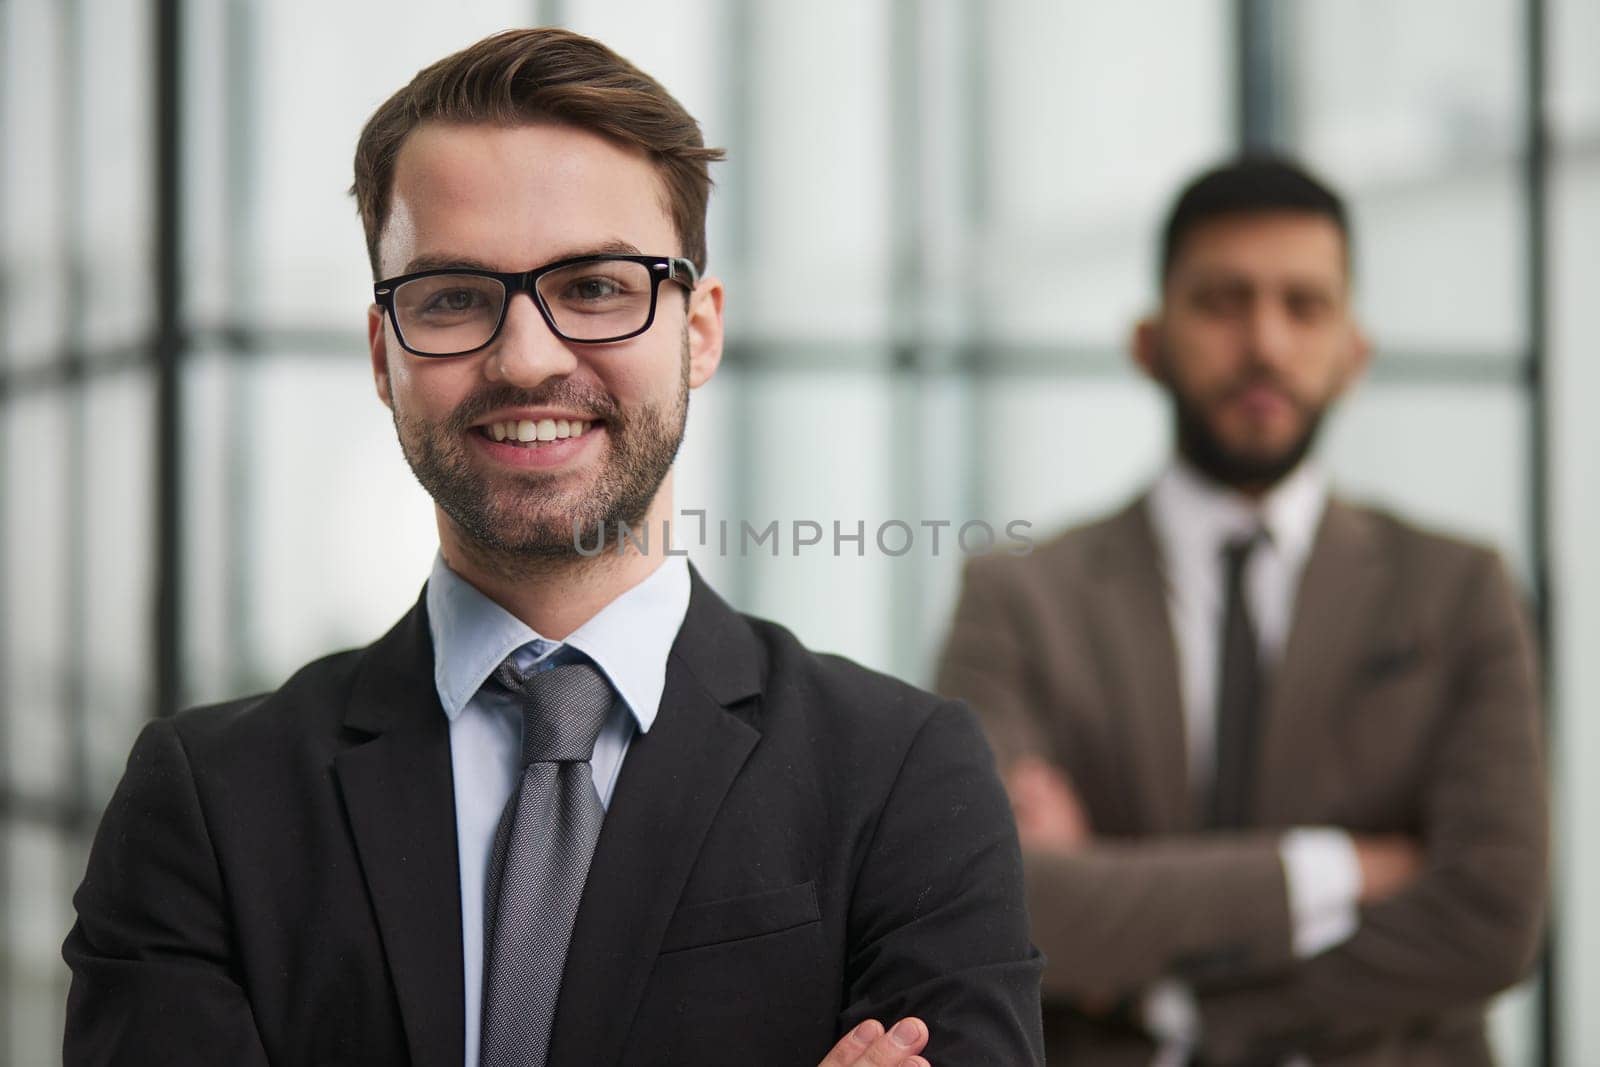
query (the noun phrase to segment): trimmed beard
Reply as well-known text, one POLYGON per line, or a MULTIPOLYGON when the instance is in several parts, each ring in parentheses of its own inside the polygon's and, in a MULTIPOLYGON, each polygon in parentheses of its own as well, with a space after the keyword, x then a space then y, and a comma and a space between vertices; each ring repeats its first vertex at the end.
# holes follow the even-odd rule
POLYGON ((466 549, 505 573, 515 573, 599 555, 604 547, 617 541, 619 523, 635 529, 641 525, 680 449, 686 423, 689 387, 689 348, 685 329, 678 386, 671 410, 649 403, 626 415, 609 395, 600 390, 577 387, 570 379, 553 379, 534 391, 496 384, 470 396, 441 424, 430 424, 393 406, 393 419, 404 456, 420 484, 461 532, 466 549), (608 453, 587 484, 562 488, 571 475, 540 472, 486 471, 472 462, 464 440, 473 423, 499 408, 551 406, 582 410, 605 425, 608 453))
MULTIPOLYGON (((1280 390, 1300 407, 1305 419, 1303 432, 1285 447, 1271 453, 1233 449, 1213 431, 1203 411, 1168 378, 1167 388, 1173 407, 1175 442, 1180 455, 1198 471, 1216 483, 1246 492, 1259 492, 1271 489, 1299 467, 1315 444, 1327 408, 1303 405, 1286 390, 1280 390)), ((1238 388, 1256 383, 1248 382, 1238 388)))

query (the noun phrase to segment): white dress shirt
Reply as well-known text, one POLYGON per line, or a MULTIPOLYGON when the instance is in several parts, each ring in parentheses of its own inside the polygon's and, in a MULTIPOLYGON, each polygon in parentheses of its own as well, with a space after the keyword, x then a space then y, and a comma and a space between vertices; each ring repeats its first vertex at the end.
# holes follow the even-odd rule
MULTIPOLYGON (((1257 502, 1208 480, 1181 461, 1174 461, 1161 475, 1148 497, 1149 512, 1161 557, 1170 622, 1175 639, 1186 737, 1188 780, 1197 806, 1210 794, 1214 778, 1217 701, 1225 598, 1223 548, 1258 531, 1266 535, 1250 556, 1244 591, 1260 648, 1260 662, 1268 678, 1281 659, 1293 616, 1295 596, 1327 503, 1326 477, 1312 463, 1305 463, 1257 502)), ((1295 951, 1300 958, 1315 956, 1355 933, 1361 873, 1352 841, 1346 832, 1332 827, 1306 827, 1285 832, 1279 850, 1285 872, 1295 951)), ((1189 992, 1174 982, 1159 985, 1146 1000, 1146 1013, 1162 1034, 1179 1040, 1199 1024, 1189 992)))
POLYGON ((634 731, 648 732, 658 712, 664 688, 667 656, 686 615, 691 585, 685 558, 668 556, 649 576, 610 603, 561 642, 546 640, 448 568, 441 555, 436 560, 424 595, 435 657, 434 680, 449 726, 459 862, 464 979, 465 1067, 478 1067, 481 1017, 486 879, 493 840, 500 817, 521 775, 521 709, 512 696, 484 683, 509 656, 521 672, 535 670, 564 645, 583 653, 602 671, 619 696, 597 739, 591 761, 594 783, 602 805, 607 807, 634 731))

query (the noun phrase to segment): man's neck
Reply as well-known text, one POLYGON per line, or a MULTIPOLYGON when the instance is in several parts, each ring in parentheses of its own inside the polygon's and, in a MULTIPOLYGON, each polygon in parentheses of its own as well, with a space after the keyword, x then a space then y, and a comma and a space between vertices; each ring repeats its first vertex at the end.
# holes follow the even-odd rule
POLYGON ((607 525, 605 548, 592 556, 516 562, 497 560, 465 539, 442 511, 439 515, 440 551, 451 570, 544 638, 560 642, 628 590, 645 580, 665 561, 668 544, 662 529, 672 513, 671 484, 664 483, 639 529, 644 550, 630 540, 616 541, 617 530, 607 525))

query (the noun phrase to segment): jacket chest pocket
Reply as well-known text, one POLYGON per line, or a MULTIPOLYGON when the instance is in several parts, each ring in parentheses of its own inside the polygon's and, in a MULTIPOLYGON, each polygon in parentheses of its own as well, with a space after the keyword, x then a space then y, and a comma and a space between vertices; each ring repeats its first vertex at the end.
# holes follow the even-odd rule
POLYGON ((665 933, 660 952, 666 953, 742 940, 784 931, 820 921, 820 915, 814 883, 809 881, 798 885, 722 900, 679 906, 665 933))

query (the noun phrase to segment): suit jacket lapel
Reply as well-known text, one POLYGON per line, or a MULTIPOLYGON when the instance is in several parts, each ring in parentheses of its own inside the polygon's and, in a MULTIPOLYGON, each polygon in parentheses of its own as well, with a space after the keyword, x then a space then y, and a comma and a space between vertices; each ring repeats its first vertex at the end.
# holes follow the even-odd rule
POLYGON ((459 1063, 464 1045, 459 869, 448 724, 437 697, 432 674, 433 655, 424 606, 420 602, 393 630, 367 651, 351 694, 344 724, 365 739, 337 755, 335 769, 387 957, 413 1062, 417 1065, 459 1063))
POLYGON ((1095 618, 1101 623, 1095 639, 1104 642, 1099 658, 1105 667, 1110 699, 1121 712, 1113 721, 1125 732, 1123 749, 1132 767, 1138 826, 1157 833, 1185 829, 1195 822, 1188 784, 1184 723, 1175 650, 1160 555, 1142 498, 1114 518, 1103 530, 1104 538, 1097 550, 1101 573, 1095 618))
POLYGON ((1349 680, 1357 677, 1372 633, 1381 626, 1387 576, 1372 519, 1335 499, 1330 499, 1297 591, 1290 632, 1281 661, 1271 682, 1262 741, 1257 816, 1267 826, 1298 822, 1307 811, 1322 810, 1323 800, 1331 791, 1322 779, 1337 772, 1336 764, 1325 757, 1338 725, 1339 705, 1349 680))
POLYGON ((760 737, 755 721, 762 669, 762 648, 747 623, 710 590, 691 567, 692 589, 689 610, 669 658, 661 707, 652 729, 631 741, 602 829, 575 923, 554 1024, 549 1057, 551 1063, 582 1063, 605 1067, 619 1062, 628 1031, 664 934, 707 831, 730 785, 760 737))

